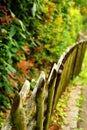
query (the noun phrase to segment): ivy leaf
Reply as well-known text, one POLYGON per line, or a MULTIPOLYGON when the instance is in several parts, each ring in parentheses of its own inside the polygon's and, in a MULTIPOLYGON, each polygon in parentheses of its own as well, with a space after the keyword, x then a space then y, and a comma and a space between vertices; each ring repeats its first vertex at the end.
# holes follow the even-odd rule
POLYGON ((0 89, 3 85, 4 84, 0 82, 0 89))
POLYGON ((16 31, 15 27, 13 26, 11 26, 9 36, 12 37, 15 35, 16 31))
POLYGON ((32 9, 32 16, 35 17, 36 13, 36 3, 34 3, 32 9))
POLYGON ((16 18, 15 14, 10 10, 11 14, 11 16, 15 19, 15 23, 18 25, 20 25, 23 31, 25 31, 25 27, 23 23, 20 19, 16 18))
POLYGON ((10 65, 8 65, 6 69, 8 73, 9 72, 14 72, 15 74, 16 70, 10 65))
POLYGON ((18 49, 14 47, 12 48, 11 49, 12 54, 15 53, 17 53, 18 49))
POLYGON ((6 83, 5 86, 5 92, 8 94, 12 94, 13 92, 13 91, 10 87, 6 86, 6 83))
POLYGON ((25 40, 26 38, 25 34, 24 34, 20 32, 20 34, 25 40))
POLYGON ((16 21, 16 24, 20 25, 23 31, 25 31, 25 27, 23 23, 20 19, 16 18, 15 23, 16 21))

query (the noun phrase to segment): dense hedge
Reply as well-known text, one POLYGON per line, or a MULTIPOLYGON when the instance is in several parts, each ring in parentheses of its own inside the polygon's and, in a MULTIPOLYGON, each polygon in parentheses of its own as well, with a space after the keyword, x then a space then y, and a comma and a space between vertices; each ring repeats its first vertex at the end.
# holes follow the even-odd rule
MULTIPOLYGON (((53 62, 57 60, 66 47, 73 43, 76 39, 78 33, 82 28, 82 17, 77 7, 78 4, 72 1, 67 0, 58 1, 60 0, 43 0, 14 0, 16 1, 10 0, 12 1, 6 0, 0 0, 0 25, 1 23, 0 30, 0 83, 0 109, 5 109, 6 106, 7 108, 7 102, 9 102, 8 98, 12 98, 15 90, 17 91, 19 90, 21 85, 27 77, 30 81, 33 76, 37 76, 36 70, 37 71, 44 68, 45 68, 53 62), (37 70, 34 68, 38 68, 37 70)), ((31 87, 33 87, 33 85, 31 82, 31 87)))

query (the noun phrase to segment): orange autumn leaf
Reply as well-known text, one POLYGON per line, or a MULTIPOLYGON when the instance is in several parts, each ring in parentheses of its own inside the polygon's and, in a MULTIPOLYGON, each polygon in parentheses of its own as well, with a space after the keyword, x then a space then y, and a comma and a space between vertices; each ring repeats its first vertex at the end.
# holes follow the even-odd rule
POLYGON ((29 67, 33 67, 34 65, 35 59, 30 60, 28 61, 29 63, 29 67))
POLYGON ((29 52, 30 50, 30 48, 26 45, 25 44, 24 48, 26 52, 29 52))
POLYGON ((20 49, 17 53, 18 56, 22 55, 23 53, 22 49, 21 51, 20 49))
POLYGON ((34 65, 35 59, 31 59, 33 60, 26 60, 28 61, 24 60, 21 60, 21 61, 17 63, 17 67, 20 71, 22 73, 25 75, 29 73, 28 69, 30 68, 28 67, 33 67, 34 65))
POLYGON ((29 72, 27 70, 29 66, 29 61, 23 60, 17 63, 18 70, 19 68, 21 72, 25 75, 29 72))
POLYGON ((27 69, 29 65, 28 62, 29 61, 23 60, 17 63, 17 67, 21 69, 24 68, 26 68, 27 69))

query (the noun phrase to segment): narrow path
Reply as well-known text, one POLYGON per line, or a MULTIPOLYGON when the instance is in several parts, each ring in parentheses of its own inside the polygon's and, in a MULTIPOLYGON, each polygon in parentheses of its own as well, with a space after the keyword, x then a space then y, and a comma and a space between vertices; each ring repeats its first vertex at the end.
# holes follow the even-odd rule
POLYGON ((77 121, 79 109, 76 104, 76 102, 78 99, 81 92, 81 86, 79 85, 75 85, 77 86, 73 86, 72 89, 71 94, 70 92, 70 97, 67 108, 66 113, 67 114, 66 121, 65 125, 60 129, 62 130, 76 130, 77 126, 77 121))
POLYGON ((82 108, 82 113, 81 111, 80 115, 83 121, 82 122, 78 122, 78 128, 82 128, 82 130, 87 130, 87 88, 86 86, 83 90, 83 94, 85 99, 84 100, 82 108))

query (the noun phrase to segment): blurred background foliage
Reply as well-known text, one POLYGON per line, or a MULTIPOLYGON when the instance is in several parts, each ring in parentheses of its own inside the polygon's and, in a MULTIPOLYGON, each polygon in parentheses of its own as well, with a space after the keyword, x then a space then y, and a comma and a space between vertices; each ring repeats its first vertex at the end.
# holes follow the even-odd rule
POLYGON ((23 83, 24 83, 25 79, 27 79, 31 81, 31 89, 33 89, 37 78, 41 70, 46 70, 44 71, 49 72, 52 63, 57 61, 62 52, 70 45, 74 43, 77 39, 78 31, 83 30, 87 27, 87 0, 60 0, 26 0, 10 0, 12 1, 6 0, 0 0, 0 108, 1 110, 5 110, 9 106, 9 102, 12 102, 12 99, 14 95, 14 92, 20 90, 23 83))

